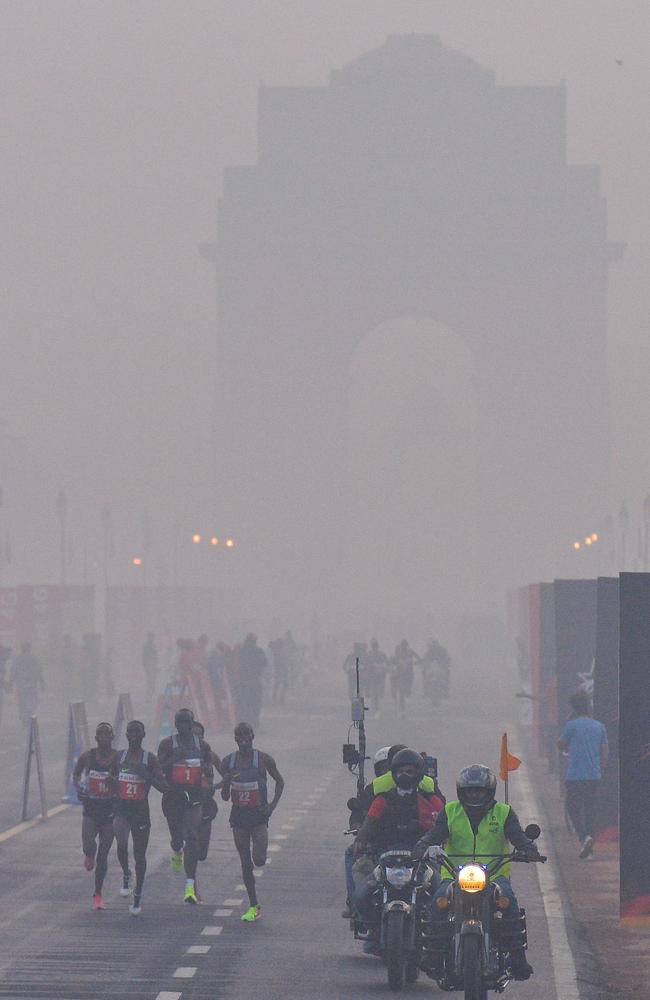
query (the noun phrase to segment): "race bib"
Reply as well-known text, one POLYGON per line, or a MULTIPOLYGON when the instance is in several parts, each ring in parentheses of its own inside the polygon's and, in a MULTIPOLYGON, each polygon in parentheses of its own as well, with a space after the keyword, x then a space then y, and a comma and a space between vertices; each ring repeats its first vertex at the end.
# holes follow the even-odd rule
POLYGON ((201 784, 201 763, 199 758, 191 758, 174 764, 172 770, 172 781, 174 784, 195 786, 201 784))
POLYGON ((89 770, 87 783, 88 793, 89 797, 95 799, 102 799, 111 798, 113 793, 110 789, 108 782, 108 772, 104 771, 89 770))
POLYGON ((262 804, 262 797, 258 782, 255 781, 251 782, 232 782, 231 789, 231 799, 234 805, 241 807, 260 807, 262 804))
POLYGON ((127 771, 120 771, 118 777, 119 799, 127 801, 141 801, 145 799, 147 782, 139 776, 127 771))

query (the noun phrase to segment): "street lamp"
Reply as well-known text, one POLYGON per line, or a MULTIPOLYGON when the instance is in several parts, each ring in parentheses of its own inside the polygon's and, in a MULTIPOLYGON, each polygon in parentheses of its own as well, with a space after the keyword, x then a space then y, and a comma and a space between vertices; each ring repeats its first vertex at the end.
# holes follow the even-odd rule
POLYGON ((230 537, 226 539, 226 547, 229 548, 233 548, 235 544, 234 540, 230 537))
POLYGON ((200 544, 202 540, 202 538, 200 534, 196 533, 192 535, 192 540, 194 544, 200 544))
POLYGON ((210 540, 210 542, 212 546, 216 546, 219 544, 219 540, 217 536, 212 536, 210 540))

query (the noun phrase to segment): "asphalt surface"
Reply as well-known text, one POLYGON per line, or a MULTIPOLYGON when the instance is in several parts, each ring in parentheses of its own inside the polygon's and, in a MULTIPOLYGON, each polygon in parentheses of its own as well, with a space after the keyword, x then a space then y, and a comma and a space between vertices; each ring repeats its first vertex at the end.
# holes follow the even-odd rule
MULTIPOLYGON (((141 917, 129 916, 128 901, 119 897, 120 871, 113 846, 104 893, 108 910, 92 912, 93 878, 82 868, 79 807, 70 809, 50 821, 0 843, 0 997, 57 1000, 214 1000, 218 998, 363 998, 388 994, 385 971, 379 959, 364 956, 340 914, 344 901, 342 854, 350 840, 342 835, 347 822, 346 799, 354 793, 354 780, 339 761, 349 722, 344 691, 309 697, 309 715, 289 708, 267 712, 255 744, 274 755, 288 785, 270 826, 270 862, 258 884, 264 918, 251 926, 239 921, 247 903, 224 807, 215 822, 210 857, 198 870, 202 906, 183 905, 184 876, 170 871, 168 836, 156 791, 151 790, 152 833, 141 917)), ((441 788, 451 796, 455 771, 473 759, 496 765, 505 712, 479 697, 469 709, 462 693, 434 711, 417 694, 411 702, 408 719, 399 719, 388 704, 381 719, 367 719, 368 751, 399 740, 439 755, 441 788)), ((518 896, 527 909, 530 941, 529 958, 537 973, 529 983, 511 985, 506 993, 515 1000, 565 1000, 575 988, 560 965, 556 984, 546 912, 535 866, 519 865, 513 875, 518 896)), ((406 991, 414 994, 441 993, 425 976, 406 991)), ((233 749, 229 738, 211 741, 220 755, 233 749)), ((511 798, 524 824, 531 818, 519 808, 515 776, 511 798)), ((580 997, 594 1000, 603 994, 582 991, 580 997)), ((553 904, 559 904, 557 889, 552 888, 553 904)), ((540 850, 550 849, 542 837, 540 850)))

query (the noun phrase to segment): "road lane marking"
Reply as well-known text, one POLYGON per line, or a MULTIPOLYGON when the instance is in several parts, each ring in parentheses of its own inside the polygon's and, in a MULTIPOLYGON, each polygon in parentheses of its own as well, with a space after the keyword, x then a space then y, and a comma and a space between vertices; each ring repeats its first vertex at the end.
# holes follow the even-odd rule
POLYGON ((173 975, 174 978, 183 978, 188 979, 194 977, 197 971, 197 967, 178 967, 175 971, 173 975))
POLYGON ((290 830, 294 829, 295 825, 296 824, 290 823, 286 823, 288 824, 283 824, 281 828, 283 830, 290 830))
POLYGON ((277 844, 271 844, 268 848, 269 853, 270 852, 277 852, 281 850, 282 849, 281 845, 277 844))
POLYGON ((213 917, 230 917, 234 911, 230 908, 226 909, 223 909, 218 909, 213 912, 213 917))
POLYGON ((0 843, 3 843, 17 835, 44 823, 51 818, 72 807, 66 802, 48 810, 47 820, 40 816, 20 823, 0 834, 0 843))
MULTIPOLYGON (((562 901, 560 882, 553 859, 549 856, 547 862, 535 866, 547 923, 552 964, 556 990, 556 995, 564 1000, 580 1000, 580 993, 577 982, 577 973, 573 953, 569 942, 566 918, 562 901)), ((546 816, 534 793, 529 776, 522 767, 518 781, 523 809, 517 810, 526 814, 528 822, 533 822, 539 816, 541 827, 550 831, 551 827, 546 816)))
MULTIPOLYGON (((254 874, 255 878, 261 878, 264 874, 264 870, 265 869, 262 868, 254 870, 254 874)), ((266 864, 268 864, 269 863, 268 858, 266 864)))
POLYGON ((245 885, 243 884, 239 884, 235 886, 235 891, 238 892, 244 892, 245 890, 245 885))
POLYGON ((243 899, 240 898, 236 899, 225 899, 222 904, 226 907, 237 907, 242 905, 243 899))
POLYGON ((216 936, 222 934, 223 926, 207 926, 202 929, 201 934, 203 936, 216 936))
POLYGON ((287 840, 289 839, 289 835, 287 834, 276 834, 274 837, 275 840, 287 840))
POLYGON ((211 949, 212 945, 190 945, 186 950, 186 954, 202 955, 207 954, 211 949))
POLYGON ((156 1000, 181 1000, 183 993, 177 992, 162 991, 157 995, 156 1000))

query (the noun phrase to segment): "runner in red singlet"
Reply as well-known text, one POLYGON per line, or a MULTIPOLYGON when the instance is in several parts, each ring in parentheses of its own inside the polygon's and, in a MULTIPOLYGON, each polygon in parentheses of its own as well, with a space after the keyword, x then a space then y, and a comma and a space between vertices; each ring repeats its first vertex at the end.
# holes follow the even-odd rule
POLYGON ((117 754, 113 766, 113 781, 117 791, 114 825, 118 857, 123 873, 122 895, 129 895, 131 874, 129 867, 128 842, 130 833, 132 838, 136 880, 130 912, 134 917, 141 913, 141 899, 146 869, 146 855, 151 825, 148 798, 151 785, 161 792, 165 792, 168 786, 156 756, 141 748, 145 733, 144 723, 133 719, 127 726, 126 732, 128 749, 117 754))
POLYGON ((113 840, 114 793, 110 779, 111 771, 117 752, 112 748, 113 730, 109 723, 103 722, 98 724, 96 731, 97 747, 83 753, 79 756, 73 772, 73 779, 79 800, 83 803, 82 826, 82 844, 84 855, 84 865, 87 871, 95 870, 95 891, 92 904, 97 911, 105 908, 102 898, 102 890, 107 868, 107 859, 113 840))
POLYGON ((257 900, 254 866, 261 867, 266 863, 268 840, 268 822, 283 792, 284 782, 272 757, 253 748, 254 734, 251 724, 243 722, 236 726, 234 734, 238 749, 222 760, 223 781, 222 798, 233 802, 229 821, 233 831, 234 842, 240 856, 243 880, 249 896, 250 906, 241 919, 246 922, 256 921, 261 915, 261 908, 257 900), (271 776, 275 783, 274 797, 269 805, 267 797, 267 775, 271 776))
POLYGON ((175 715, 176 734, 162 740, 158 749, 160 764, 168 780, 169 788, 163 797, 163 810, 169 826, 172 851, 171 866, 174 871, 185 869, 186 879, 184 901, 193 904, 197 903, 195 884, 199 850, 198 833, 201 822, 203 797, 202 778, 213 774, 212 751, 208 743, 193 732, 194 715, 190 709, 182 708, 175 715))

